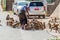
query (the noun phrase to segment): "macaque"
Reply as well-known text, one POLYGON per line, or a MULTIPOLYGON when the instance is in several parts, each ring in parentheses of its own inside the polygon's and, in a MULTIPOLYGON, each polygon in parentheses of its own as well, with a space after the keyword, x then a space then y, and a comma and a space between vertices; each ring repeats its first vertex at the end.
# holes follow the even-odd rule
POLYGON ((11 16, 7 15, 6 20, 9 20, 10 17, 11 16))
POLYGON ((54 27, 57 34, 59 24, 55 24, 54 22, 54 27))

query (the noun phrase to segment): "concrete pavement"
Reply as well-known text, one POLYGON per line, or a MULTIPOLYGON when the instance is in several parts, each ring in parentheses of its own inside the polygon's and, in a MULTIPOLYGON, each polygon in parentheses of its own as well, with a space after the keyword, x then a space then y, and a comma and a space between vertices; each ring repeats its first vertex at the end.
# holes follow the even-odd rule
MULTIPOLYGON (((49 34, 48 33, 46 30, 41 30, 43 31, 39 30, 35 31, 30 30, 32 31, 28 31, 20 29, 15 28, 15 29, 8 26, 6 26, 6 17, 8 12, 4 12, 0 13, 0 18, 2 21, 2 26, 0 26, 0 40, 44 40, 48 38, 53 37, 49 34)), ((43 20, 45 21, 43 22, 47 22, 47 19, 44 19, 46 20, 42 19, 38 21, 43 21, 43 20)))
MULTIPOLYGON (((32 31, 34 30, 28 30, 30 31, 19 29, 15 28, 15 29, 8 26, 6 26, 6 17, 8 13, 9 15, 9 12, 1 12, 0 15, 0 20, 2 20, 1 24, 3 25, 1 26, 0 27, 0 40, 45 40, 51 38, 56 38, 47 32, 49 31, 45 30, 47 29, 43 30, 38 30, 32 31)), ((49 19, 39 19, 39 21, 43 21, 47 23, 49 19)))

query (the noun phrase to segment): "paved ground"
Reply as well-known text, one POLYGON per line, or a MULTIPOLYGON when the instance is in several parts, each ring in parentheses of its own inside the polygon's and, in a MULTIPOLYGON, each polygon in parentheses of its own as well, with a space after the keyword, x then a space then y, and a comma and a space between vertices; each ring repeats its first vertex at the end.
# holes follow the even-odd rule
MULTIPOLYGON (((0 40, 45 40, 43 39, 52 37, 46 30, 40 31, 42 30, 37 31, 39 30, 35 31, 30 30, 32 31, 25 31, 21 29, 16 29, 18 28, 15 29, 8 26, 6 26, 6 16, 8 12, 1 12, 0 15, 0 19, 2 20, 1 24, 2 22, 2 26, 0 26, 0 40)), ((42 19, 41 20, 39 19, 37 20, 42 21, 44 20, 44 22, 47 22, 48 19, 44 19, 46 20, 42 19)))
MULTIPOLYGON (((42 30, 37 30, 33 31, 33 30, 28 31, 20 29, 15 28, 15 29, 8 26, 6 26, 6 14, 7 16, 8 12, 0 12, 0 20, 2 20, 1 24, 3 25, 1 26, 0 27, 0 40, 44 40, 49 38, 53 38, 55 36, 50 35, 46 29, 41 31, 42 30)), ((42 20, 38 19, 39 21, 43 21, 47 23, 49 19, 40 19, 42 20)))
POLYGON ((14 29, 8 26, 6 26, 6 22, 5 17, 6 19, 7 12, 2 12, 4 13, 0 13, 0 19, 2 20, 2 24, 1 22, 2 26, 0 26, 0 40, 22 40, 22 38, 21 33, 19 29, 14 29))

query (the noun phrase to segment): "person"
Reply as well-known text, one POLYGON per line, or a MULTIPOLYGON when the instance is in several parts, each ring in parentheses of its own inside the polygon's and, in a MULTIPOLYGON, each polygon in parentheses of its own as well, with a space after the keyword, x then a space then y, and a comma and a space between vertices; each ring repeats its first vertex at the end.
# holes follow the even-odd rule
POLYGON ((19 13, 19 19, 22 27, 24 30, 24 25, 27 24, 27 19, 26 14, 27 12, 29 17, 28 6, 28 4, 27 4, 21 8, 21 13, 19 13))

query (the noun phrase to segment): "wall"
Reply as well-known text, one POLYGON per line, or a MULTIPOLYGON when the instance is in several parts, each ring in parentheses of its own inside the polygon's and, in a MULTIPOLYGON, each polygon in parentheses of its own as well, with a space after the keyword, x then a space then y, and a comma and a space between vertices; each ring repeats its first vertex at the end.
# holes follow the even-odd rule
POLYGON ((55 0, 55 4, 53 5, 49 5, 47 6, 48 10, 47 8, 48 17, 49 16, 53 13, 57 6, 60 2, 60 0, 55 0))
POLYGON ((59 17, 60 19, 60 2, 59 4, 56 8, 55 10, 50 17, 59 17))
POLYGON ((14 1, 15 0, 6 0, 6 9, 7 11, 11 11, 12 9, 12 5, 14 1))

